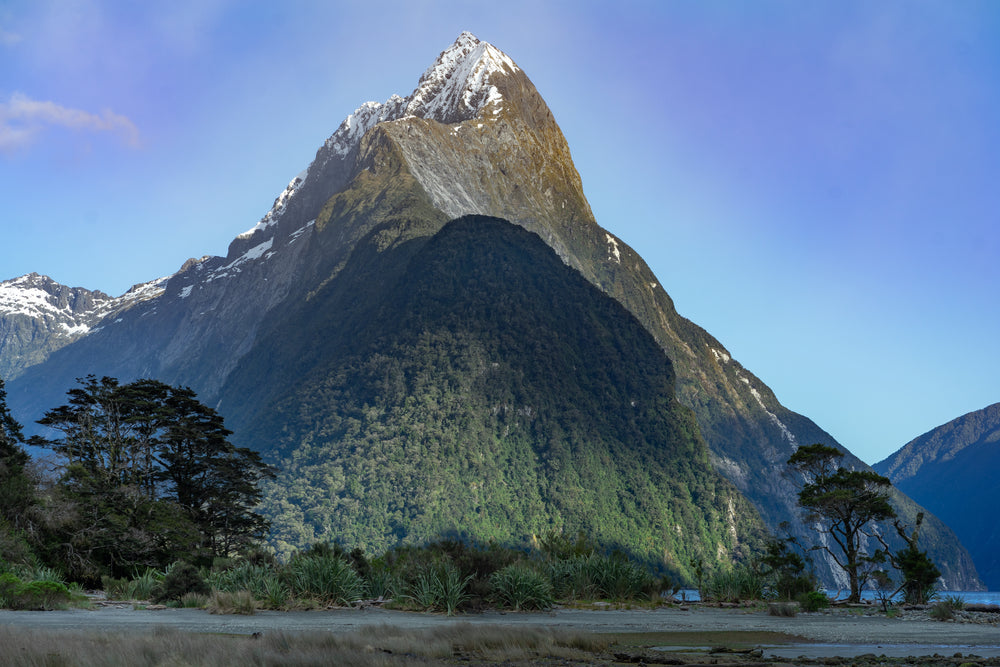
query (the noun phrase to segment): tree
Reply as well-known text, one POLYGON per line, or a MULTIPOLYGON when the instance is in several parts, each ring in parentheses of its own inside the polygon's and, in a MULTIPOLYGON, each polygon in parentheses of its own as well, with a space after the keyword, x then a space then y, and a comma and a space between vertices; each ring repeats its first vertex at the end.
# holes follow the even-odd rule
POLYGON ((903 592, 905 602, 912 604, 926 604, 933 594, 936 587, 936 583, 941 573, 925 551, 918 549, 917 544, 919 533, 925 514, 921 512, 916 515, 916 523, 912 532, 907 534, 905 527, 897 521, 894 522, 897 532, 907 546, 890 556, 893 566, 900 571, 902 578, 902 584, 900 588, 903 592))
POLYGON ((806 520, 816 523, 820 533, 830 537, 837 549, 825 543, 813 548, 825 551, 848 576, 850 587, 849 601, 859 602, 864 576, 863 568, 868 564, 884 560, 885 552, 879 549, 870 554, 865 549, 865 538, 880 539, 869 530, 872 523, 896 517, 895 512, 888 500, 891 483, 889 479, 872 471, 864 470, 858 471, 845 469, 839 465, 843 452, 820 443, 799 447, 788 460, 788 464, 804 476, 805 483, 799 493, 799 505, 807 511, 806 520))
POLYGON ((0 517, 8 521, 16 522, 24 507, 32 501, 33 485, 25 470, 30 458, 20 445, 23 440, 21 426, 9 412, 6 402, 6 392, 4 382, 0 378, 0 517))
POLYGON ((6 560, 13 561, 24 560, 30 557, 30 549, 24 537, 32 529, 29 509, 35 505, 36 499, 35 481, 28 470, 29 457, 20 444, 23 440, 21 426, 9 412, 6 402, 6 392, 4 382, 0 378, 0 561, 6 560))
POLYGON ((163 566, 180 557, 225 556, 262 538, 269 528, 265 519, 253 511, 260 499, 259 481, 274 474, 257 453, 233 446, 220 415, 198 401, 192 389, 172 387, 156 380, 139 380, 122 386, 115 378, 87 376, 68 392, 69 402, 46 413, 39 423, 60 434, 53 438, 34 436, 32 444, 52 449, 63 457, 66 465, 58 487, 75 507, 76 520, 66 527, 60 555, 70 571, 89 579, 106 569, 117 575, 137 566, 163 566))

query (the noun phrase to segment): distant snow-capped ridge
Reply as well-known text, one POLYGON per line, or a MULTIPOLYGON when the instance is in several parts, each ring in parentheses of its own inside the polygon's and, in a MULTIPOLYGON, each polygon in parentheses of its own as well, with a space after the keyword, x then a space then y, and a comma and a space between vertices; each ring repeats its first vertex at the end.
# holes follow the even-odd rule
POLYGON ((254 227, 236 237, 246 239, 278 223, 290 202, 307 182, 317 162, 324 163, 334 159, 345 160, 357 149, 363 136, 378 124, 413 117, 451 124, 481 117, 496 117, 503 111, 503 96, 492 80, 496 74, 509 75, 520 70, 510 57, 489 43, 481 41, 467 30, 459 36, 420 77, 417 87, 408 97, 393 95, 383 103, 371 101, 364 103, 345 119, 325 143, 313 164, 295 177, 278 197, 271 208, 254 227))
POLYGON ((133 286, 129 291, 118 297, 112 297, 100 291, 63 285, 44 275, 32 273, 0 282, 0 317, 7 320, 20 319, 32 319, 55 336, 75 338, 85 335, 104 318, 162 294, 168 278, 162 278, 133 286))

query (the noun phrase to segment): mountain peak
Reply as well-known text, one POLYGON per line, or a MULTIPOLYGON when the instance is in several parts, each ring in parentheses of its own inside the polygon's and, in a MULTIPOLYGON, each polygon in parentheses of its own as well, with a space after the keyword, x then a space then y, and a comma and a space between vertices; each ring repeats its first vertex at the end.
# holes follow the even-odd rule
POLYGON ((490 117, 496 117, 502 110, 503 97, 496 84, 497 79, 520 71, 512 59, 491 44, 480 40, 466 30, 449 46, 421 76, 415 89, 407 98, 393 94, 385 103, 367 101, 346 117, 324 144, 325 154, 318 154, 315 163, 293 179, 275 201, 270 211, 252 228, 238 236, 237 252, 242 252, 244 244, 257 233, 275 225, 283 215, 287 206, 313 173, 320 174, 329 162, 347 161, 366 133, 380 123, 415 117, 452 124, 483 116, 489 107, 490 117))
MULTIPOLYGON (((496 86, 491 83, 491 78, 496 75, 514 74, 518 68, 511 58, 491 44, 479 40, 469 32, 463 32, 451 46, 440 54, 436 62, 423 73, 406 107, 406 114, 439 121, 448 124, 475 118, 490 104, 500 104, 502 97, 496 86)), ((493 110, 495 114, 500 112, 498 107, 493 110)))

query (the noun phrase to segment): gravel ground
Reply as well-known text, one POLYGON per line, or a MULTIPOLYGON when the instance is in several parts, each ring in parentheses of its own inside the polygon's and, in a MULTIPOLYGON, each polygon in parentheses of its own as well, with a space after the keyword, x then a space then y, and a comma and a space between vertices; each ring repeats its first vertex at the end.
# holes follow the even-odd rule
POLYGON ((274 630, 297 632, 321 631, 342 632, 374 625, 387 625, 405 629, 432 628, 456 623, 527 627, 544 627, 603 633, 716 632, 720 631, 775 632, 801 637, 806 642, 782 649, 804 655, 855 655, 868 652, 905 655, 950 654, 970 651, 982 656, 1000 656, 1000 614, 983 614, 963 622, 941 622, 928 619, 924 612, 905 612, 895 618, 849 610, 784 617, 771 616, 759 609, 667 608, 652 610, 594 610, 560 609, 545 613, 502 613, 494 612, 449 616, 386 610, 378 608, 295 612, 262 611, 252 616, 214 615, 198 609, 133 609, 131 605, 108 605, 89 610, 38 612, 0 611, 0 625, 35 629, 99 631, 149 631, 162 626, 186 632, 244 634, 274 630))

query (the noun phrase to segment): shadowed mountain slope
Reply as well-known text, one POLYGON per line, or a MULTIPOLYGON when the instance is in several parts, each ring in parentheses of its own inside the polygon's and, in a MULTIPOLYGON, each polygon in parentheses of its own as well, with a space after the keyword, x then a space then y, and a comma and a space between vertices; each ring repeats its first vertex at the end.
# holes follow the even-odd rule
POLYGON ((968 549, 984 582, 990 590, 1000 590, 1000 530, 988 509, 994 500, 997 476, 1000 471, 1000 402, 962 416, 916 438, 888 458, 874 466, 877 471, 889 477, 897 487, 945 521, 957 534, 968 549))

